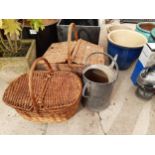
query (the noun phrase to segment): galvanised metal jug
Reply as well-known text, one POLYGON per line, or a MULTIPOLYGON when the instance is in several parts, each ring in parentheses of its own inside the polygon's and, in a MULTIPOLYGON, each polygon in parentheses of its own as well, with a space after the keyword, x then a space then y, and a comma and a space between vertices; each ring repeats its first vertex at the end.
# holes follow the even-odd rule
POLYGON ((117 63, 116 64, 117 54, 113 59, 113 57, 106 53, 95 52, 97 53, 93 53, 88 56, 87 60, 87 62, 89 58, 95 54, 98 54, 105 55, 107 59, 111 61, 111 64, 105 65, 107 64, 98 64, 88 65, 84 68, 83 73, 83 78, 84 86, 82 94, 84 98, 84 102, 89 109, 93 111, 99 111, 105 109, 110 103, 110 97, 112 92, 113 86, 118 77, 118 71, 119 71, 117 63), (102 72, 107 76, 108 80, 109 81, 99 82, 94 81, 96 80, 91 80, 91 75, 90 78, 85 75, 89 72, 87 71, 93 70, 98 70, 102 72))

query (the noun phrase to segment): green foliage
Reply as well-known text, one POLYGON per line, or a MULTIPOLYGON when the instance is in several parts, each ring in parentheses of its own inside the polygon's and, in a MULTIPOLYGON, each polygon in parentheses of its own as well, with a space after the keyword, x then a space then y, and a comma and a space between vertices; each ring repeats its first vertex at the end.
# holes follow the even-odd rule
POLYGON ((2 19, 0 19, 0 30, 2 27, 2 19))
POLYGON ((30 26, 35 30, 38 32, 40 28, 42 31, 45 27, 43 24, 42 19, 29 19, 28 21, 30 22, 30 26))
MULTIPOLYGON (((22 46, 21 40, 22 38, 22 29, 23 25, 16 19, 0 19, 0 56, 5 56, 7 55, 12 56, 20 50, 22 46), (4 35, 6 36, 7 40, 4 40, 1 29, 2 30, 4 31, 4 35)), ((27 20, 30 24, 30 25, 34 30, 39 31, 39 29, 43 30, 44 28, 44 27, 43 23, 41 19, 27 19, 27 20)))
POLYGON ((17 20, 13 19, 6 19, 2 20, 2 26, 1 26, 4 31, 4 34, 7 35, 7 34, 11 36, 14 35, 15 35, 19 36, 22 30, 21 25, 17 20))

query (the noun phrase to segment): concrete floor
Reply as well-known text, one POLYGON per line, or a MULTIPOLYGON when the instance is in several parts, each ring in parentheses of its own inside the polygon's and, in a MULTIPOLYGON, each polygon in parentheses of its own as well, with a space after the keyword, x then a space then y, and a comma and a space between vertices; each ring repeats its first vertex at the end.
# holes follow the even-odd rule
POLYGON ((111 98, 111 102, 110 106, 106 109, 98 113, 89 111, 86 107, 81 107, 76 115, 69 120, 65 122, 61 123, 47 124, 43 124, 33 123, 23 119, 17 114, 15 110, 3 104, 2 98, 5 88, 9 85, 10 81, 22 73, 15 73, 14 71, 4 72, 0 72, 0 130, 0 134, 22 134, 26 135, 28 134, 32 135, 37 134, 47 135, 54 134, 110 134, 108 135, 115 134, 122 134, 120 135, 129 134, 155 134, 155 106, 154 101, 155 103, 155 97, 149 101, 144 101, 140 99, 135 96, 135 92, 136 88, 132 84, 130 80, 130 76, 133 69, 134 65, 125 71, 120 71, 119 77, 115 84, 111 98))

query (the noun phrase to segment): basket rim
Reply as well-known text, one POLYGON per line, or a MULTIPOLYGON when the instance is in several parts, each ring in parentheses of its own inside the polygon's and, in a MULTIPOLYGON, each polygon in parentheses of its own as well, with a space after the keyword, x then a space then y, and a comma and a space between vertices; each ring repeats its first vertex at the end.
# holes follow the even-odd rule
MULTIPOLYGON (((82 87, 82 82, 80 78, 74 73, 67 71, 54 71, 53 74, 64 73, 68 73, 73 76, 76 77, 76 82, 79 86, 79 91, 77 91, 77 93, 79 92, 78 96, 77 94, 77 99, 73 98, 72 102, 71 100, 70 103, 66 104, 58 105, 57 103, 55 106, 55 104, 52 106, 44 106, 44 110, 41 110, 40 107, 41 106, 38 106, 40 111, 41 111, 60 109, 60 110, 64 108, 69 107, 75 104, 79 99, 80 97, 81 99, 82 87)), ((27 112, 32 110, 34 107, 33 108, 33 103, 32 103, 28 106, 31 108, 22 108, 25 106, 18 105, 20 106, 15 106, 14 102, 16 101, 12 101, 12 103, 10 103, 10 101, 6 98, 8 91, 12 85, 12 84, 16 82, 21 78, 25 77, 26 75, 28 78, 28 73, 26 73, 22 75, 10 83, 10 84, 6 89, 3 96, 3 101, 8 105, 16 109, 27 111, 27 112)), ((38 70, 36 70, 35 69, 34 74, 47 74, 50 72, 42 70, 40 70, 42 71, 38 70)), ((74 81, 75 83, 75 78, 74 81)))

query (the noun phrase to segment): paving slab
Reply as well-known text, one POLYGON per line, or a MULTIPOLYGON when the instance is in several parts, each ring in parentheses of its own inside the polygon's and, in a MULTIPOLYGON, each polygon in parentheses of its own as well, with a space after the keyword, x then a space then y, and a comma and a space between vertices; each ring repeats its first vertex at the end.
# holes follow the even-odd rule
POLYGON ((77 114, 69 120, 66 122, 61 123, 57 124, 49 124, 47 130, 46 134, 81 134, 104 134, 100 123, 100 119, 98 113, 89 111, 87 108, 81 108, 77 114))
POLYGON ((150 107, 149 120, 149 125, 147 133, 149 135, 155 135, 155 97, 153 97, 152 102, 149 104, 151 104, 150 107))
POLYGON ((108 133, 108 132, 115 121, 117 117, 124 105, 125 99, 125 93, 128 92, 128 86, 127 86, 129 81, 129 77, 126 75, 130 74, 131 70, 130 69, 126 71, 120 71, 119 74, 118 78, 114 85, 112 94, 111 99, 111 103, 109 107, 104 110, 100 112, 101 120, 102 125, 105 132, 108 133))
MULTIPOLYGON (((148 101, 143 100, 139 98, 135 95, 136 87, 131 83, 130 76, 134 66, 134 64, 131 68, 125 71, 120 71, 119 79, 117 81, 114 88, 110 106, 105 110, 101 112, 100 113, 102 126, 106 134, 122 134, 120 135, 125 134, 125 135, 130 134, 147 134, 149 129, 150 123, 150 112, 152 113, 151 116, 152 115, 151 119, 154 120, 154 111, 152 111, 152 105, 154 101, 154 97, 152 100, 148 101)), ((152 125, 150 130, 155 132, 155 126, 151 123, 152 125)))
POLYGON ((108 134, 132 134, 134 129, 137 122, 137 120, 142 109, 142 102, 139 101, 135 99, 134 95, 133 97, 129 98, 125 101, 124 102, 123 106, 116 119, 115 120, 115 121, 108 132, 108 134))
POLYGON ((44 134, 44 130, 46 129, 46 124, 39 124, 30 122, 26 120, 25 120, 16 113, 16 111, 6 106, 2 105, 0 105, 0 122, 0 134, 11 135, 39 135, 44 134), (3 113, 1 113, 2 110, 3 113))

